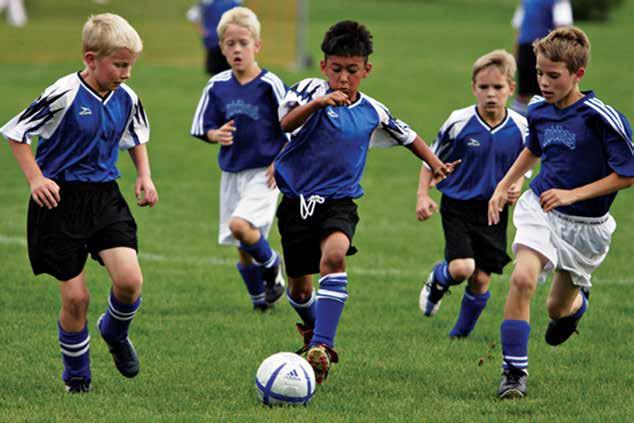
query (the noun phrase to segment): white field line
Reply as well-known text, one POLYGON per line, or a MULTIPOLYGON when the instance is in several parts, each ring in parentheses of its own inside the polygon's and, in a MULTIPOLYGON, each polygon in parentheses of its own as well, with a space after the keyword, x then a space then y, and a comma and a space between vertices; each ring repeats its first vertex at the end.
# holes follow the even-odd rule
MULTIPOLYGON (((188 256, 168 256, 152 253, 140 252, 139 257, 140 261, 151 262, 158 262, 206 266, 234 266, 236 262, 235 260, 220 258, 188 256)), ((404 276, 416 278, 421 278, 423 273, 412 270, 409 271, 395 268, 379 268, 371 269, 354 266, 350 270, 351 273, 365 276, 372 276, 376 277, 387 276, 404 276)), ((605 279, 595 278, 593 279, 597 284, 616 285, 623 285, 634 284, 634 279, 605 279)), ((26 239, 15 237, 10 237, 0 234, 0 245, 18 245, 26 247, 26 239)))

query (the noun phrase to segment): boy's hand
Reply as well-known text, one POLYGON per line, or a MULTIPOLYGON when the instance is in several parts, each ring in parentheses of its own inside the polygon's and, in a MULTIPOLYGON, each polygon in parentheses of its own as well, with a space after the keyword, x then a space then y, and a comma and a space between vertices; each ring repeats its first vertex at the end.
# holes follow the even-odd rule
POLYGON ((548 212, 556 208, 556 207, 569 205, 575 203, 577 200, 572 190, 551 189, 544 192, 540 195, 540 204, 544 212, 548 212))
POLYGON ((502 212, 504 207, 508 201, 508 190, 503 190, 498 187, 489 201, 488 206, 488 222, 489 226, 499 223, 500 219, 500 212, 502 212))
POLYGON ((442 163, 437 167, 433 171, 433 176, 430 182, 430 187, 434 186, 449 176, 461 162, 461 160, 457 160, 451 163, 442 163))
POLYGON ((518 183, 513 183, 507 192, 508 200, 508 205, 511 206, 515 205, 520 196, 521 192, 522 184, 518 183))
POLYGON ((137 201, 137 205, 142 207, 147 206, 153 207, 158 201, 158 194, 153 182, 149 176, 138 176, 136 180, 135 187, 135 194, 137 201))
POLYGON ((234 126, 235 120, 230 120, 217 130, 211 130, 207 131, 207 137, 211 142, 218 143, 224 146, 228 146, 233 144, 233 134, 236 130, 236 127, 234 126))
POLYGON ((437 205, 429 195, 419 195, 418 198, 416 208, 416 215, 418 220, 422 221, 426 220, 432 216, 435 211, 437 211, 438 207, 437 205))
POLYGON ((350 105, 351 103, 348 96, 344 92, 340 91, 333 91, 333 92, 318 98, 314 101, 317 101, 320 108, 324 108, 328 106, 333 106, 350 105))
POLYGON ((267 169, 265 173, 267 178, 267 185, 270 189, 274 189, 278 187, 277 186, 274 176, 274 161, 267 169))
POLYGON ((31 184, 31 191, 33 200, 41 207, 45 206, 49 209, 55 208, 61 200, 59 190, 60 192, 60 188, 53 180, 43 177, 34 180, 31 184))

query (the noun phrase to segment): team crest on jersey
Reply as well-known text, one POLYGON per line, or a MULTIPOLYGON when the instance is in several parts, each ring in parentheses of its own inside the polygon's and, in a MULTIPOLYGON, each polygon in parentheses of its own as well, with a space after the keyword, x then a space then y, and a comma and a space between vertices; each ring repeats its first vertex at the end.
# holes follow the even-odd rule
POLYGON ((247 103, 240 99, 228 103, 226 106, 226 114, 230 119, 238 115, 246 115, 250 117, 254 120, 259 120, 259 110, 258 106, 252 105, 247 103))
POLYGON ((87 107, 81 106, 81 109, 79 113, 80 116, 85 116, 92 115, 92 110, 87 107))
POLYGON ((572 132, 566 129, 559 125, 553 125, 545 130, 544 141, 543 147, 553 144, 558 144, 563 145, 567 147, 571 150, 574 150, 576 147, 576 135, 572 132))

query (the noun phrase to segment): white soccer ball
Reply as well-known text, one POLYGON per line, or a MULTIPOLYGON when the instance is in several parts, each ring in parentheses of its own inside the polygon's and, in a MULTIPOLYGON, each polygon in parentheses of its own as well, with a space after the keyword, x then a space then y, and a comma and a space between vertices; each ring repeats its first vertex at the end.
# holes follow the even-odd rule
POLYGON ((315 375, 313 369, 306 360, 297 354, 286 352, 279 352, 265 359, 257 370, 255 385, 260 399, 265 405, 306 405, 312 397, 315 391, 315 375))

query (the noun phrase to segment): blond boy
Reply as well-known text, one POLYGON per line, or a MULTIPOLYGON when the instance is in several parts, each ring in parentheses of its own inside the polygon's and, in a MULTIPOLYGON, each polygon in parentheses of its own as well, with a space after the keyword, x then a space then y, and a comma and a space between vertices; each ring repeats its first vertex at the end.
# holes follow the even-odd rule
POLYGON ((137 170, 135 192, 138 206, 154 206, 159 199, 150 175, 150 167, 145 144, 149 139, 148 119, 138 97, 125 83, 130 77, 132 68, 143 46, 139 35, 125 19, 112 13, 89 17, 83 29, 83 52, 84 70, 65 76, 46 89, 30 106, 0 129, 10 146, 31 188, 28 216, 28 251, 34 274, 47 273, 58 279, 61 296, 61 308, 58 325, 58 332, 64 367, 62 378, 68 392, 86 392, 90 390, 91 376, 89 352, 90 340, 87 323, 89 298, 84 267, 88 254, 107 268, 112 281, 108 308, 98 321, 98 329, 113 356, 116 367, 125 377, 135 377, 140 368, 136 352, 128 337, 128 328, 141 303, 142 274, 137 257, 136 224, 116 182, 119 174, 116 164, 119 149, 128 150, 137 170), (37 152, 34 158, 29 145, 34 137, 39 137, 37 152))

